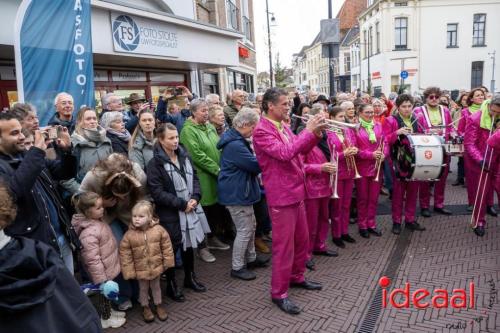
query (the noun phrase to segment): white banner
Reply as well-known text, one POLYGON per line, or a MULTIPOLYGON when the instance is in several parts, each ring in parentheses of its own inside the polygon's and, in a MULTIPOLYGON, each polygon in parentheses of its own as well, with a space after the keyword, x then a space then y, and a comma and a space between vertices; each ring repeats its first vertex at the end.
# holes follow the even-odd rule
POLYGON ((111 12, 111 21, 114 50, 117 52, 151 55, 155 55, 171 57, 178 57, 179 42, 177 28, 171 24, 146 19, 130 15, 111 12))

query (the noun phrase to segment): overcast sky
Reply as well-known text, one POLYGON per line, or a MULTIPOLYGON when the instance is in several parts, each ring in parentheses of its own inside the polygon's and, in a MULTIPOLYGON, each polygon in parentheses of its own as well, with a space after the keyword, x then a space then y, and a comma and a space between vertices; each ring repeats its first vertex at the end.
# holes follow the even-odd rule
MULTIPOLYGON (((273 61, 273 66, 277 52, 279 51, 280 57, 280 62, 287 67, 291 67, 292 54, 299 52, 303 45, 310 45, 320 28, 320 19, 328 19, 328 0, 268 0, 269 6, 269 12, 273 12, 276 19, 275 26, 271 26, 271 38, 273 61)), ((253 0, 254 6, 255 34, 257 57, 257 68, 258 72, 269 70, 269 66, 267 42, 266 0, 253 0)), ((345 0, 332 0, 333 13, 333 17, 336 16, 344 1, 345 0)))

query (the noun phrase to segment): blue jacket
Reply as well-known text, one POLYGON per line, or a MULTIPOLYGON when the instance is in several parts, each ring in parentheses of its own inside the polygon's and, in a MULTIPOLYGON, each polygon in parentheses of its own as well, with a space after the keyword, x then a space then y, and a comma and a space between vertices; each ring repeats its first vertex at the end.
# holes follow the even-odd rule
POLYGON ((222 150, 220 162, 220 172, 218 176, 217 192, 219 203, 223 205, 252 205, 260 200, 261 194, 257 176, 261 171, 256 158, 252 151, 248 142, 236 129, 231 128, 222 135, 216 147, 222 150))
POLYGON ((183 109, 178 113, 174 115, 171 114, 167 111, 168 107, 168 100, 165 100, 161 97, 159 98, 157 107, 156 112, 156 118, 162 123, 171 123, 175 125, 180 136, 183 126, 185 122, 191 115, 190 111, 187 109, 183 109))

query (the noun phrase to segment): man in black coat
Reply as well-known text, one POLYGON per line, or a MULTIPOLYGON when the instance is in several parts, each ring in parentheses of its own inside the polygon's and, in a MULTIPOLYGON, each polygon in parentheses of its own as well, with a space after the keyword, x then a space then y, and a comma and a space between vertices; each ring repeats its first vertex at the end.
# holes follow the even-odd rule
POLYGON ((35 131, 34 145, 29 151, 25 151, 24 144, 24 136, 21 131, 21 125, 14 115, 3 112, 0 116, 0 177, 7 185, 14 197, 15 202, 18 207, 18 215, 12 224, 5 230, 8 235, 25 237, 39 240, 51 246, 59 253, 69 270, 73 273, 73 265, 72 250, 81 247, 78 238, 71 225, 70 220, 57 189, 56 180, 66 180, 74 177, 75 169, 75 160, 71 153, 71 145, 69 135, 65 127, 58 138, 53 141, 61 151, 59 160, 45 160, 45 151, 50 140, 47 140, 47 134, 40 131, 35 131))

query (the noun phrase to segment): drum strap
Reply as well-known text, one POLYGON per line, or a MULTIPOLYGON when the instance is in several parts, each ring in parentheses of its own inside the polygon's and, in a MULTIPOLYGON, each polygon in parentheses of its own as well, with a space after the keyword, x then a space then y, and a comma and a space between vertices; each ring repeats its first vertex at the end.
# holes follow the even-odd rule
MULTIPOLYGON (((421 108, 422 108, 425 119, 428 125, 428 128, 432 128, 433 126, 431 122, 427 108, 426 109, 425 105, 422 105, 421 108)), ((442 125, 446 125, 446 121, 444 109, 440 104, 439 107, 441 115, 441 123, 442 125)))
MULTIPOLYGON (((416 120, 415 122, 415 117, 412 115, 410 119, 410 120, 412 124, 412 132, 414 133, 418 133, 418 124, 416 120)), ((404 121, 399 113, 398 113, 395 118, 396 118, 398 125, 398 129, 403 127, 407 127, 404 121)))

